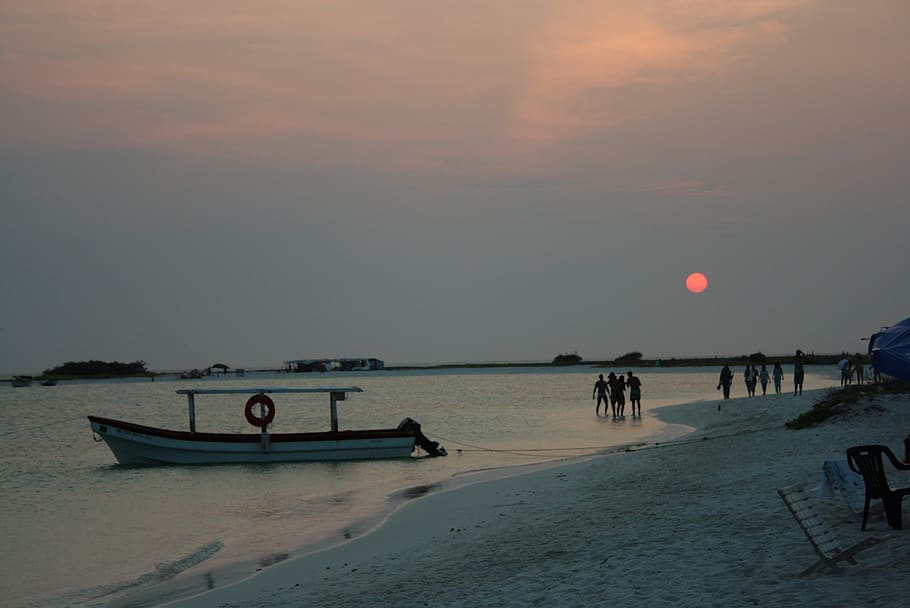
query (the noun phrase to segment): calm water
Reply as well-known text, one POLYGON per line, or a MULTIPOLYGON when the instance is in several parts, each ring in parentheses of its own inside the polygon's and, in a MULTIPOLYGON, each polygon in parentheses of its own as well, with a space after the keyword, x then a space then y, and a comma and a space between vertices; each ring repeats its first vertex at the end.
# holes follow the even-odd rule
MULTIPOLYGON (((658 405, 716 398, 717 369, 642 370, 644 418, 617 420, 593 416, 592 386, 599 370, 575 367, 568 370, 542 370, 533 368, 329 374, 264 374, 235 379, 78 383, 22 388, 0 387, 0 411, 6 419, 0 439, 0 536, 4 540, 0 555, 0 607, 146 605, 173 593, 222 583, 307 548, 341 541, 367 530, 394 502, 436 487, 462 473, 582 455, 622 444, 658 440, 678 431, 660 423, 647 412, 658 405), (187 429, 185 397, 174 394, 178 388, 245 386, 341 386, 358 385, 366 391, 339 403, 340 428, 388 428, 411 416, 449 450, 449 457, 400 461, 134 468, 118 466, 105 444, 94 441, 85 416, 92 414, 168 428, 187 429)), ((328 429, 328 400, 325 396, 277 395, 274 432, 328 429)), ((200 396, 197 400, 197 430, 252 432, 243 416, 244 396, 200 396)), ((809 369, 806 388, 836 385, 833 372, 809 369)), ((743 396, 744 388, 736 385, 733 396, 743 396)))

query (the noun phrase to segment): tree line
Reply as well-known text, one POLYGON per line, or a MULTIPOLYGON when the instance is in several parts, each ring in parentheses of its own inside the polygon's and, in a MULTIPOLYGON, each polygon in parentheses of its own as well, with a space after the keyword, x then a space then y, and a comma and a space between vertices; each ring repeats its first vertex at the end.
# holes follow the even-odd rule
POLYGON ((128 363, 113 361, 90 360, 77 362, 67 362, 43 372, 43 376, 61 377, 59 376, 93 377, 138 376, 151 374, 146 368, 146 363, 140 360, 128 363))

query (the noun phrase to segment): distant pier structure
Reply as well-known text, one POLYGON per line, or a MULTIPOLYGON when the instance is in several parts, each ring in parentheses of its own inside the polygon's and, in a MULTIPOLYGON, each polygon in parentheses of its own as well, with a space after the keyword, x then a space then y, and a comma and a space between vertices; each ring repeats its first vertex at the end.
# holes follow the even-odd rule
POLYGON ((304 359, 290 360, 285 362, 287 372, 318 372, 341 371, 367 371, 380 370, 384 369, 384 361, 374 358, 340 358, 330 359, 304 359))

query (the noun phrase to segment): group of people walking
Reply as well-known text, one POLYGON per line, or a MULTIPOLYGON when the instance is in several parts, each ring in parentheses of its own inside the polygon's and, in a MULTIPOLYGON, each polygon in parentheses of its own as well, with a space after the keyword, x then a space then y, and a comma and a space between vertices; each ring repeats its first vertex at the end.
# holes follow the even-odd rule
POLYGON ((769 372, 766 365, 762 363, 760 371, 756 369, 755 365, 750 364, 746 366, 743 374, 748 396, 755 396, 758 384, 760 383, 763 397, 766 394, 768 385, 773 378, 776 395, 781 393, 781 386, 783 378, 783 371, 779 363, 775 363, 773 370, 769 372))
MULTIPOLYGON (((595 383, 592 396, 596 401, 595 415, 599 416, 601 403, 604 407, 604 417, 608 414, 607 406, 608 402, 614 418, 623 418, 626 400, 625 391, 628 387, 633 417, 637 415, 641 417, 641 380, 630 371, 626 376, 609 373, 605 379, 603 373, 595 383)), ((781 394, 784 372, 780 363, 775 363, 770 371, 765 363, 758 369, 755 364, 750 363, 745 365, 742 377, 749 397, 755 396, 760 385, 763 396, 767 394, 768 387, 772 382, 776 394, 781 394)), ((842 370, 841 384, 846 385, 853 382, 854 375, 858 384, 864 383, 863 356, 858 354, 852 360, 846 356, 837 364, 842 370)), ((796 350, 793 360, 794 395, 802 395, 805 372, 805 352, 796 350)), ((723 390, 723 399, 729 399, 734 379, 734 373, 726 363, 721 370, 717 390, 723 390)), ((876 369, 874 381, 879 381, 878 374, 876 369)))
POLYGON ((596 398, 596 415, 599 416, 601 401, 604 407, 604 416, 607 416, 607 404, 609 400, 613 418, 624 418, 625 399, 625 389, 629 388, 629 398, 632 410, 632 417, 636 416, 636 406, 637 405, 637 415, 641 417, 641 380, 629 371, 626 378, 622 375, 617 376, 611 371, 605 380, 603 374, 599 374, 599 379, 595 383, 591 398, 596 398))
MULTIPOLYGON (((775 393, 780 394, 784 373, 780 363, 775 363, 773 369, 769 372, 766 365, 762 363, 760 371, 755 365, 750 363, 746 365, 743 374, 743 378, 749 397, 756 396, 757 385, 761 385, 762 395, 766 394, 768 384, 773 381, 775 393)), ((797 350, 794 359, 794 394, 802 395, 804 377, 804 354, 801 350, 797 350)), ((723 389, 724 399, 729 399, 731 387, 733 383, 734 373, 726 363, 721 370, 717 390, 723 389)))

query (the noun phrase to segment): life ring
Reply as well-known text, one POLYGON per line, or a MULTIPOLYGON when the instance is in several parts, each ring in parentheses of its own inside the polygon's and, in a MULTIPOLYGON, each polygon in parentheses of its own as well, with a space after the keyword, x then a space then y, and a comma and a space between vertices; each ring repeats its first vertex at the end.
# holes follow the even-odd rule
POLYGON ((251 397, 247 402, 245 408, 245 416, 247 420, 251 425, 259 427, 265 427, 272 422, 275 416, 275 406, 273 401, 266 394, 258 394, 251 397), (265 416, 261 418, 253 412, 253 408, 258 405, 263 405, 267 410, 265 416))

